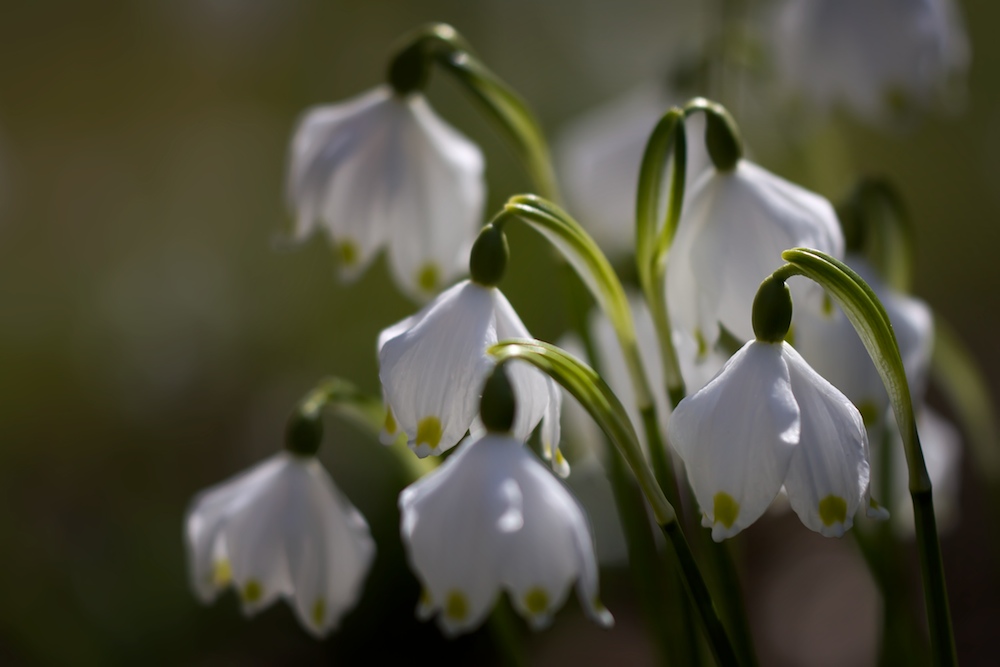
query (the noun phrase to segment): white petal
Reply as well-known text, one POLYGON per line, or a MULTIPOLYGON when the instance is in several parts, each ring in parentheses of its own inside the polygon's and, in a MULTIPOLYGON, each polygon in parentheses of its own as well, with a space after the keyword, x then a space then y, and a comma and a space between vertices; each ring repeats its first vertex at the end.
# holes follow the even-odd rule
POLYGON ((380 380, 398 426, 407 434, 410 444, 419 456, 438 453, 454 446, 465 434, 477 413, 482 384, 493 363, 484 352, 496 339, 492 289, 464 281, 444 292, 428 306, 412 328, 384 342, 379 352, 380 380))
POLYGON ((668 428, 669 441, 683 460, 693 489, 716 541, 735 535, 762 515, 777 493, 785 476, 800 435, 800 414, 793 395, 788 371, 780 346, 752 341, 737 352, 715 378, 697 393, 682 400, 672 415, 668 428))
POLYGON ((836 257, 842 257, 844 242, 835 213, 827 200, 777 176, 744 159, 732 173, 711 170, 693 185, 681 218, 670 263, 681 258, 683 272, 675 277, 668 264, 668 303, 679 327, 697 338, 699 330, 710 348, 715 342, 713 325, 718 322, 743 341, 752 339, 751 310, 757 288, 762 280, 782 265, 781 252, 796 245, 815 248, 836 257), (688 290, 696 290, 696 313, 692 311, 688 290), (685 272, 689 272, 694 282, 683 282, 685 272))
POLYGON ((801 438, 794 454, 784 483, 791 507, 807 527, 828 536, 841 536, 853 523, 853 516, 862 504, 869 483, 870 473, 867 451, 867 432, 860 414, 849 399, 812 369, 790 345, 782 344, 790 374, 793 392, 801 412, 801 438))
POLYGON ((478 147, 445 123, 435 114, 422 96, 414 94, 407 98, 400 120, 401 131, 397 159, 400 163, 386 213, 389 229, 389 262, 398 284, 415 297, 425 299, 431 296, 456 275, 467 270, 468 254, 480 226, 485 194, 483 174, 484 160, 478 147))
POLYGON ((228 576, 222 576, 220 581, 217 575, 226 573, 230 568, 230 562, 217 559, 220 554, 220 535, 234 514, 240 511, 259 490, 268 486, 284 465, 282 457, 271 457, 250 469, 197 495, 192 502, 186 514, 185 523, 185 541, 193 589, 202 602, 207 603, 212 601, 220 589, 229 583, 228 576))
POLYGON ((322 637, 337 626, 342 615, 356 604, 364 581, 375 554, 375 546, 365 519, 336 488, 326 472, 314 458, 302 464, 296 479, 303 502, 300 513, 288 519, 287 532, 288 560, 295 584, 294 607, 301 624, 315 636, 322 637))

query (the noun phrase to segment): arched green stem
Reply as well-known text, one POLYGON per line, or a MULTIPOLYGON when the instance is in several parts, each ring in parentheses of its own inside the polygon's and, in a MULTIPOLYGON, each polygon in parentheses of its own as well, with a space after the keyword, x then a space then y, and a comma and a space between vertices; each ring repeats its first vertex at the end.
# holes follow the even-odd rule
POLYGON ((623 406, 611 390, 595 371, 556 346, 530 339, 502 341, 487 350, 500 364, 516 359, 526 361, 547 374, 575 397, 616 446, 628 464, 653 511, 654 517, 668 539, 677 557, 677 563, 688 591, 698 611, 715 658, 719 665, 739 665, 733 646, 678 523, 675 511, 659 486, 645 459, 636 433, 623 406))
POLYGON ((451 75, 479 103, 510 141, 529 174, 535 188, 549 198, 558 200, 558 191, 548 146, 540 125, 525 101, 508 85, 481 62, 468 44, 452 26, 441 23, 431 23, 417 30, 406 38, 391 60, 388 68, 387 79, 399 95, 406 95, 425 88, 429 80, 432 65, 436 64, 451 75))
POLYGON ((505 212, 519 218, 541 233, 561 254, 575 270, 611 323, 622 351, 635 393, 637 406, 641 415, 651 460, 658 479, 672 504, 679 505, 679 492, 675 475, 661 433, 652 394, 639 351, 632 313, 622 285, 610 264, 593 239, 569 214, 551 202, 533 195, 520 195, 510 198, 504 208, 505 212))
POLYGON ((774 277, 783 280, 795 275, 802 275, 820 284, 842 309, 858 333, 880 375, 889 397, 903 441, 909 477, 909 488, 913 506, 925 600, 934 665, 955 665, 957 661, 938 535, 933 507, 931 482, 920 445, 910 392, 898 346, 890 320, 874 291, 852 270, 840 261, 814 249, 796 248, 785 251, 782 255, 787 264, 774 273, 774 277))

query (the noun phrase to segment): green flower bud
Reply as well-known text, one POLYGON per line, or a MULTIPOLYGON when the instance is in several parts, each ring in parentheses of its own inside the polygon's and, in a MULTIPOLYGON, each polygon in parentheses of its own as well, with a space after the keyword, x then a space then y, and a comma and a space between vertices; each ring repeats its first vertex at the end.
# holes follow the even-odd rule
POLYGON ((761 284, 754 299, 752 313, 752 324, 754 333, 758 341, 770 343, 778 343, 783 341, 787 335, 789 330, 792 316, 792 302, 789 288, 783 279, 772 275, 765 279, 761 284))
POLYGON ((497 365, 484 385, 480 406, 480 417, 487 430, 492 432, 509 433, 513 425, 516 411, 516 403, 513 388, 502 365, 497 365))
POLYGON ((323 427, 320 411, 306 413, 298 408, 290 418, 286 426, 285 441, 285 448, 296 455, 305 456, 315 456, 321 443, 323 435, 323 427))
POLYGON ((482 286, 491 287, 497 285, 503 277, 509 257, 509 248, 506 236, 499 225, 491 223, 485 226, 481 231, 471 250, 470 257, 470 274, 472 281, 482 286))

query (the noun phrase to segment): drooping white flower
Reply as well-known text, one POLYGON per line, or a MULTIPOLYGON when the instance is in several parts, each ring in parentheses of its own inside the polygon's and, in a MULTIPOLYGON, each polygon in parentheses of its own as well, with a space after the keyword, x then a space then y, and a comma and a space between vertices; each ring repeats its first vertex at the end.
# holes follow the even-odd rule
MULTIPOLYGON (((557 146, 557 157, 570 205, 604 251, 612 255, 623 255, 635 252, 635 216, 639 172, 648 139, 660 119, 673 104, 683 104, 683 99, 664 90, 661 85, 645 84, 585 114, 566 129, 557 146)), ((703 115, 697 114, 687 120, 688 154, 686 169, 688 181, 711 165, 702 139, 705 121, 703 115)))
MULTIPOLYGON (((667 270, 667 302, 673 325, 682 336, 694 341, 699 358, 709 353, 718 339, 721 325, 742 341, 753 338, 751 323, 752 302, 761 281, 782 265, 781 251, 797 246, 812 247, 838 258, 844 255, 844 239, 833 208, 826 199, 789 182, 742 158, 734 170, 727 172, 710 169, 691 186, 671 250, 667 270)), ((791 284, 798 305, 809 301, 806 284, 791 284)))
POLYGON ((484 199, 483 156, 477 147, 438 117, 420 93, 399 96, 387 86, 380 87, 339 104, 312 108, 301 118, 292 141, 287 188, 289 202, 296 216, 295 237, 302 240, 322 225, 336 246, 345 278, 359 275, 383 245, 388 246, 389 265, 399 286, 411 295, 425 300, 464 269, 468 251, 479 226, 484 199))
POLYGON ((969 44, 955 3, 950 0, 788 0, 778 15, 775 40, 777 70, 788 85, 821 109, 842 105, 869 122, 883 122, 927 106, 955 88, 954 81, 964 75, 970 60, 969 44))
POLYGON ((244 472, 196 496, 185 517, 185 539, 192 583, 199 600, 210 604, 221 590, 231 585, 240 593, 244 613, 249 616, 271 605, 279 596, 289 600, 302 626, 319 638, 336 628, 342 615, 356 604, 376 549, 365 520, 336 487, 316 458, 281 452, 244 472))
MULTIPOLYGON (((795 347, 815 370, 837 387, 858 407, 870 427, 888 411, 889 399, 876 369, 853 326, 840 309, 831 305, 825 312, 805 309, 795 311, 795 347)), ((929 372, 933 342, 933 320, 931 312, 925 302, 887 287, 862 257, 848 255, 847 262, 875 292, 884 306, 894 330, 913 398, 918 402, 923 395, 929 372)))
POLYGON ((574 580, 581 606, 596 622, 609 627, 614 619, 598 600, 598 574, 592 537, 584 511, 576 500, 519 439, 491 432, 482 436, 470 436, 443 465, 403 491, 398 502, 402 515, 401 532, 411 565, 425 588, 416 613, 425 619, 437 613, 438 624, 448 636, 470 631, 479 625, 491 609, 501 589, 506 589, 515 608, 537 629, 545 627, 563 603, 574 580))
MULTIPOLYGON (((495 364, 485 351, 501 339, 531 337, 506 298, 498 288, 483 286, 468 280, 459 283, 442 293, 418 313, 384 330, 379 336, 378 351, 383 392, 389 409, 384 436, 393 440, 400 432, 405 433, 409 444, 420 457, 440 453, 456 445, 476 421, 482 384, 495 364)), ((537 425, 542 421, 542 440, 547 456, 552 456, 564 473, 569 473, 565 461, 556 450, 559 440, 559 415, 561 396, 553 381, 531 367, 519 364, 509 370, 519 406, 513 429, 514 436, 525 440, 537 425)))
POLYGON ((852 525, 854 514, 868 499, 870 472, 867 435, 860 413, 843 394, 813 370, 788 343, 768 343, 755 340, 743 346, 705 387, 680 402, 668 425, 669 440, 684 461, 691 484, 703 513, 703 525, 711 527, 716 542, 734 535, 758 520, 784 485, 791 507, 807 527, 828 536, 840 536, 852 525))

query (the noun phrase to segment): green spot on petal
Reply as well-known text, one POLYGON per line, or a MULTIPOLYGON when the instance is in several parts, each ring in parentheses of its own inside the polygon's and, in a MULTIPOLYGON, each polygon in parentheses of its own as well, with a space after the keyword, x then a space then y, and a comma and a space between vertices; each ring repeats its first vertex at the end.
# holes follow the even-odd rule
POLYGON ((263 596, 264 591, 262 585, 256 579, 249 579, 243 587, 242 596, 244 601, 248 603, 253 603, 259 601, 263 596))
POLYGON ((442 435, 442 428, 440 420, 436 417, 432 416, 427 416, 419 421, 417 426, 416 445, 426 444, 432 448, 437 447, 440 442, 442 435))
POLYGON ((383 428, 387 434, 391 435, 395 434, 398 427, 391 408, 387 408, 384 424, 383 428))
POLYGON ((545 590, 540 587, 535 587, 528 590, 525 594, 523 600, 524 606, 531 614, 536 615, 541 614, 547 611, 549 606, 549 597, 545 590))
POLYGON ((830 526, 836 523, 842 523, 846 520, 847 512, 847 505, 844 499, 834 495, 830 495, 820 501, 818 506, 820 517, 825 526, 830 526))
POLYGON ((450 619, 456 621, 461 621, 465 619, 469 613, 468 602, 464 594, 459 591, 451 591, 448 596, 444 611, 445 615, 450 619))
POLYGON ((437 289, 440 281, 440 272, 436 264, 428 263, 421 268, 417 274, 417 283, 421 290, 428 293, 433 292, 437 289))
POLYGON ((556 464, 560 466, 564 464, 566 460, 562 453, 561 449, 556 448, 555 453, 555 460, 556 464))
POLYGON ((317 626, 322 626, 326 615, 325 603, 323 599, 321 598, 314 603, 311 614, 313 623, 317 626))
POLYGON ((860 403, 857 407, 862 417, 865 426, 870 427, 878 421, 879 417, 878 411, 876 407, 872 402, 866 401, 860 403))
POLYGON ((227 560, 219 560, 214 563, 211 579, 213 585, 220 588, 226 585, 231 581, 232 573, 230 562, 227 560))
POLYGON ((708 352, 708 347, 707 342, 701 330, 697 328, 694 333, 697 346, 697 357, 700 358, 704 357, 708 352))
POLYGON ((714 521, 717 523, 722 523, 724 527, 731 528, 735 522, 739 513, 740 507, 732 496, 724 492, 718 492, 713 499, 713 509, 714 521))
POLYGON ((337 246, 336 250, 341 262, 347 267, 351 267, 357 264, 360 254, 357 245, 352 241, 348 240, 344 240, 337 246))

